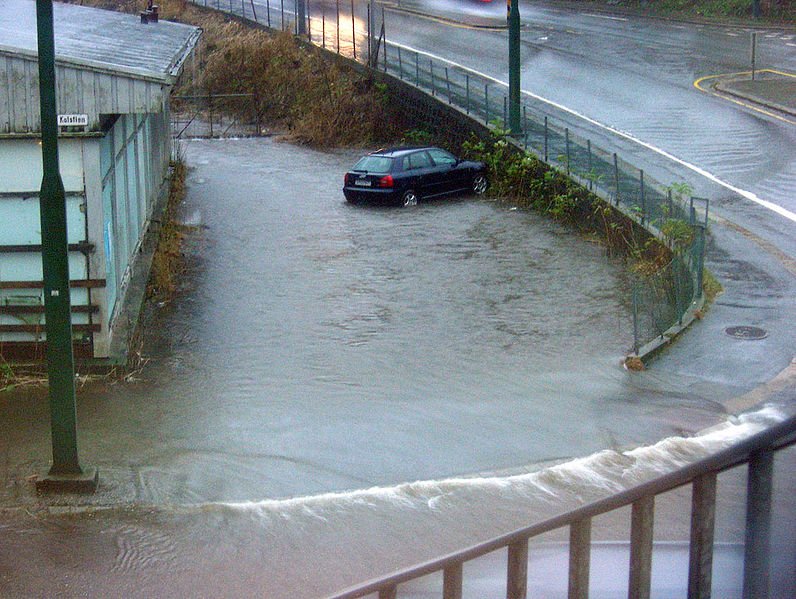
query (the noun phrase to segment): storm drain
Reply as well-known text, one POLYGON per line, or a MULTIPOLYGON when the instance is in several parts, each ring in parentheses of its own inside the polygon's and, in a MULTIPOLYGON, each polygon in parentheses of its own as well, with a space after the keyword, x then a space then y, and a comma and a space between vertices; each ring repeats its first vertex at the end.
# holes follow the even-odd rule
POLYGON ((764 329, 758 327, 742 325, 743 326, 734 326, 726 328, 725 331, 728 335, 734 338, 746 340, 757 340, 766 338, 768 334, 764 329))

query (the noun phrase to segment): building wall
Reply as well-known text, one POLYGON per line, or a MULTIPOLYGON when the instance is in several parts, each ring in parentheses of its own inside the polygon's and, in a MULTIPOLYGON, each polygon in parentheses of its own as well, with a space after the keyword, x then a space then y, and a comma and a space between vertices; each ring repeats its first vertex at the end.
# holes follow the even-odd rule
MULTIPOLYGON (((88 68, 56 63, 56 101, 60 114, 87 114, 89 121, 87 130, 98 130, 101 114, 156 113, 165 110, 168 99, 168 87, 159 81, 141 76, 137 78, 123 77, 110 70, 104 71, 96 67, 88 68)), ((0 52, 0 134, 13 133, 40 132, 38 63, 35 57, 0 52)))
MULTIPOLYGON (((170 157, 170 137, 167 112, 120 115, 104 135, 93 134, 59 139, 59 160, 66 194, 70 281, 73 325, 79 325, 74 334, 78 349, 82 348, 98 358, 108 357, 111 349, 113 321, 125 299, 132 268, 167 176, 170 157)), ((44 341, 44 315, 34 306, 43 306, 42 289, 36 284, 43 279, 40 253, 41 233, 38 196, 42 177, 41 148, 36 138, 0 138, 0 354, 4 345, 44 341), (30 330, 32 325, 39 325, 40 329, 30 330)))
POLYGON ((96 237, 103 240, 106 279, 107 306, 112 320, 120 298, 124 297, 134 259, 149 224, 149 220, 157 203, 170 160, 170 133, 166 113, 142 115, 133 114, 121 116, 99 144, 102 215, 102 235, 96 237))

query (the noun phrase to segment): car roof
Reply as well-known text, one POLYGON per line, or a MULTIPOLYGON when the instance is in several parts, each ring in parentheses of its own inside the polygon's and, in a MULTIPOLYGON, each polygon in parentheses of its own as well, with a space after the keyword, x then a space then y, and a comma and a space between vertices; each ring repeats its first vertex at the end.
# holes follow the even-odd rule
POLYGON ((396 147, 381 149, 369 154, 372 155, 390 157, 396 158, 420 150, 441 149, 433 146, 402 146, 400 147, 396 147))

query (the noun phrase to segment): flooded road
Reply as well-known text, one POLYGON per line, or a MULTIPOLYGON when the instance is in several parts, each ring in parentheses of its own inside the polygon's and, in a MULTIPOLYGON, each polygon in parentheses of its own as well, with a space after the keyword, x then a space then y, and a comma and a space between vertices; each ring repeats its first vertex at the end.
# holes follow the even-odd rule
MULTIPOLYGON (((311 597, 420 559, 416 539, 427 536, 426 556, 497 534, 580 499, 584 489, 564 482, 570 476, 606 491, 601 466, 541 480, 533 477, 538 467, 610 448, 633 447, 725 420, 719 403, 684 391, 685 385, 661 373, 629 374, 619 364, 633 337, 621 265, 605 257, 603 248, 533 214, 472 197, 437 201, 406 210, 345 205, 341 195, 342 174, 361 152, 319 152, 266 139, 189 141, 183 148, 190 171, 183 218, 192 228, 186 247, 187 270, 175 301, 151 308, 143 353, 150 359, 133 382, 89 386, 77 392, 81 463, 100 468, 100 490, 85 501, 95 506, 70 515, 37 514, 42 505, 31 496, 29 476, 47 466, 50 457, 47 406, 39 394, 19 392, 1 397, 0 414, 7 429, 1 443, 7 480, 3 504, 23 507, 0 512, 0 533, 15 551, 0 553, 1 596, 90 596, 168 596, 311 597)), ((721 439, 666 447, 665 457, 639 461, 639 479, 653 475, 663 463, 695 457, 733 439, 734 432, 721 439)), ((675 508, 665 537, 680 538, 688 526, 675 508)), ((738 541, 737 510, 728 511, 730 539, 738 541)), ((622 532, 609 524, 602 537, 612 539, 622 532)), ((614 463, 616 454, 609 452, 594 463, 614 463)))

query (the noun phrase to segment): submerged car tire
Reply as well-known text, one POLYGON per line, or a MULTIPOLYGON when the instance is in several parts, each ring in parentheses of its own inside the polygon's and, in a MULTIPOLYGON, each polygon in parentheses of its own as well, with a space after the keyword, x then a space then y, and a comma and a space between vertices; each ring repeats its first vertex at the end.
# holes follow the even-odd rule
POLYGON ((472 189, 474 193, 478 195, 482 195, 486 192, 488 185, 488 181, 484 175, 478 174, 473 178, 472 183, 472 189))
POLYGON ((410 189, 403 194, 399 203, 400 206, 405 207, 413 206, 417 205, 419 198, 417 194, 414 190, 410 189))

